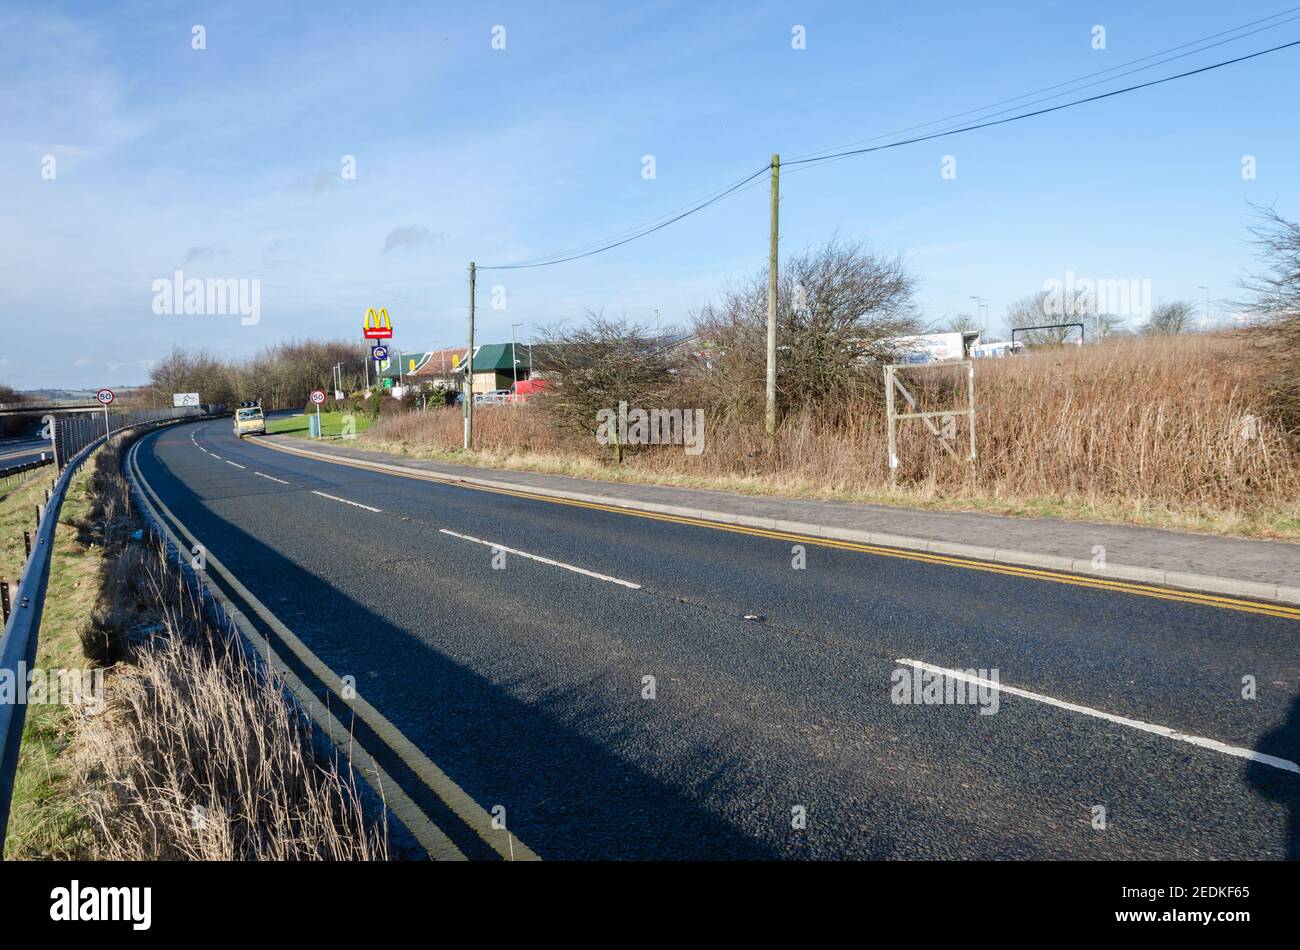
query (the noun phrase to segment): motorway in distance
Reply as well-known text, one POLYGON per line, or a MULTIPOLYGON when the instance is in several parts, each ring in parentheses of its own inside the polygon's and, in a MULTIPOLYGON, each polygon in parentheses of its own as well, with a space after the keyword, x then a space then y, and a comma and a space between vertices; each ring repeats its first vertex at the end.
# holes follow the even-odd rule
POLYGON ((30 438, 0 440, 0 470, 41 460, 43 456, 48 458, 53 450, 49 440, 30 438))
MULTIPOLYGON (((144 438, 137 454, 140 473, 174 517, 339 679, 329 684, 280 650, 321 697, 351 676, 360 695, 486 812, 504 809, 513 838, 544 859, 655 858, 1280 858, 1300 856, 1300 711, 1287 690, 1261 688, 1256 701, 1242 701, 1240 682, 1294 683, 1300 674, 1296 619, 828 547, 582 507, 339 466, 235 439, 225 421, 174 426, 144 438), (991 671, 1002 690, 971 688, 971 702, 960 706, 894 701, 928 670, 991 671)), ((357 720, 357 738, 468 858, 496 858, 500 854, 411 772, 387 739, 357 720)))

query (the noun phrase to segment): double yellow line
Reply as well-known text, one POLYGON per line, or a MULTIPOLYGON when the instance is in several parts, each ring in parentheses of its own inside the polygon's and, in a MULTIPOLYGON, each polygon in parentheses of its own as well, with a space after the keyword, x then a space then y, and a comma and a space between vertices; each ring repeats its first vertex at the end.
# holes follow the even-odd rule
MULTIPOLYGON (((344 681, 258 599, 204 546, 205 569, 199 579, 280 678, 333 743, 363 771, 373 776, 384 803, 400 820, 434 860, 465 860, 465 855, 388 773, 355 735, 355 730, 345 726, 281 658, 228 593, 210 577, 215 572, 235 596, 261 619, 341 705, 351 710, 405 766, 473 832, 505 860, 540 860, 539 856, 500 824, 359 693, 340 693, 336 686, 344 681)), ((178 552, 201 544, 147 483, 136 459, 141 444, 138 440, 127 453, 128 476, 139 487, 143 504, 178 552), (172 529, 173 525, 189 542, 185 547, 172 529)))
POLYGON ((1300 620, 1300 608, 1124 581, 1090 577, 1051 570, 1000 564, 970 559, 740 525, 558 497, 537 493, 478 484, 451 477, 421 473, 352 459, 336 458, 266 442, 255 442, 260 445, 285 453, 384 474, 454 485, 459 487, 532 500, 758 537, 984 572, 1218 608, 1290 620, 1300 620))

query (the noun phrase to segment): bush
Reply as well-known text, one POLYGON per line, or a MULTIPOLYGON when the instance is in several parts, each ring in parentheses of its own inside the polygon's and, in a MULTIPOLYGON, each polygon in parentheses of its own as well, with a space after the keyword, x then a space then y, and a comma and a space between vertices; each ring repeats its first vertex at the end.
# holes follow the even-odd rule
MULTIPOLYGON (((919 331, 912 303, 916 281, 899 259, 870 251, 865 245, 833 239, 823 245, 789 257, 779 271, 777 293, 777 405, 779 417, 807 407, 846 420, 848 407, 866 398, 878 400, 884 392, 878 366, 897 355, 889 339, 919 331)), ((707 357, 688 364, 685 378, 687 403, 705 408, 716 418, 747 422, 760 421, 765 415, 766 345, 768 314, 768 275, 766 269, 738 286, 724 290, 720 304, 707 306, 695 317, 694 330, 707 357)))
POLYGON ((1241 285, 1250 297, 1242 303, 1256 316, 1252 334, 1254 357, 1258 361, 1259 379, 1266 395, 1271 412, 1287 433, 1293 448, 1300 448, 1300 224, 1283 218, 1271 208, 1257 208, 1259 222, 1251 228, 1261 267, 1260 271, 1244 280, 1241 285))
MULTIPOLYGON (((542 408, 555 425, 594 443, 599 425, 597 415, 602 410, 617 410, 621 401, 633 406, 652 407, 665 406, 674 380, 672 359, 646 326, 629 323, 626 319, 610 320, 600 314, 588 313, 588 323, 575 329, 557 325, 544 331, 544 343, 539 347, 544 353, 550 386, 539 398, 542 408)), ((617 462, 621 462, 625 448, 616 438, 611 449, 617 462)))

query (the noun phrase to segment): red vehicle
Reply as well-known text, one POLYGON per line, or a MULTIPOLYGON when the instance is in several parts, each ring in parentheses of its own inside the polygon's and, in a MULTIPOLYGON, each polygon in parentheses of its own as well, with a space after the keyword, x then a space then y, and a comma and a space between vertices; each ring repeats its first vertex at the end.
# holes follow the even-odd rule
POLYGON ((530 396, 544 391, 549 385, 547 381, 543 379, 528 379, 517 381, 512 387, 512 396, 519 401, 526 401, 530 396))

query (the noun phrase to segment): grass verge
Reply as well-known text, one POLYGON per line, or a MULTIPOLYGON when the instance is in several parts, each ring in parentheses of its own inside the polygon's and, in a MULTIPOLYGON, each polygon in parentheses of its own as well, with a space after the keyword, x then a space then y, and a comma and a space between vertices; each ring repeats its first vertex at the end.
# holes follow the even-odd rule
MULTIPOLYGON (((267 434, 282 434, 305 438, 309 438, 309 417, 305 414, 266 419, 267 434)), ((324 412, 320 413, 323 438, 341 439, 346 413, 324 412)), ((355 432, 359 434, 368 430, 372 424, 371 417, 363 415, 353 415, 355 426, 355 432)))
POLYGON ((1229 536, 1278 540, 1300 540, 1300 502, 1242 509, 1187 509, 1138 498, 1129 501, 1092 497, 1050 497, 953 494, 932 484, 874 489, 820 484, 813 478, 759 475, 697 475, 661 472, 641 466, 618 466, 602 460, 538 452, 489 449, 469 452, 410 441, 383 439, 376 432, 355 446, 401 456, 502 470, 526 471, 621 483, 718 490, 754 496, 831 501, 844 501, 937 511, 964 512, 1130 525, 1229 536))
MULTIPOLYGON (((5 844, 6 859, 79 859, 93 856, 91 837, 80 817, 76 803, 76 767, 71 751, 79 717, 75 709, 61 704, 31 703, 27 709, 5 844)), ((48 590, 37 647, 36 666, 43 670, 79 670, 89 666, 81 647, 81 634, 97 602, 103 551, 86 532, 86 522, 92 507, 90 463, 84 464, 72 481, 59 514, 48 590)), ((11 490, 0 499, 0 573, 15 591, 25 558, 22 534, 24 528, 34 531, 34 509, 53 480, 52 467, 11 490)))
MULTIPOLYGON (((6 858, 161 860, 381 860, 389 858, 388 830, 383 805, 367 797, 346 760, 314 734, 310 720, 288 696, 279 678, 249 657, 235 631, 221 623, 165 549, 145 531, 120 471, 122 442, 117 440, 85 465, 73 481, 61 515, 47 603, 38 646, 38 661, 48 668, 104 668, 103 689, 96 704, 29 705, 5 853, 6 858)), ((9 532, 23 520, 49 481, 27 483, 0 500, 0 530, 9 532)), ((0 567, 11 573, 15 547, 7 540, 0 549, 0 567)), ((16 555, 22 562, 21 526, 16 555)))

